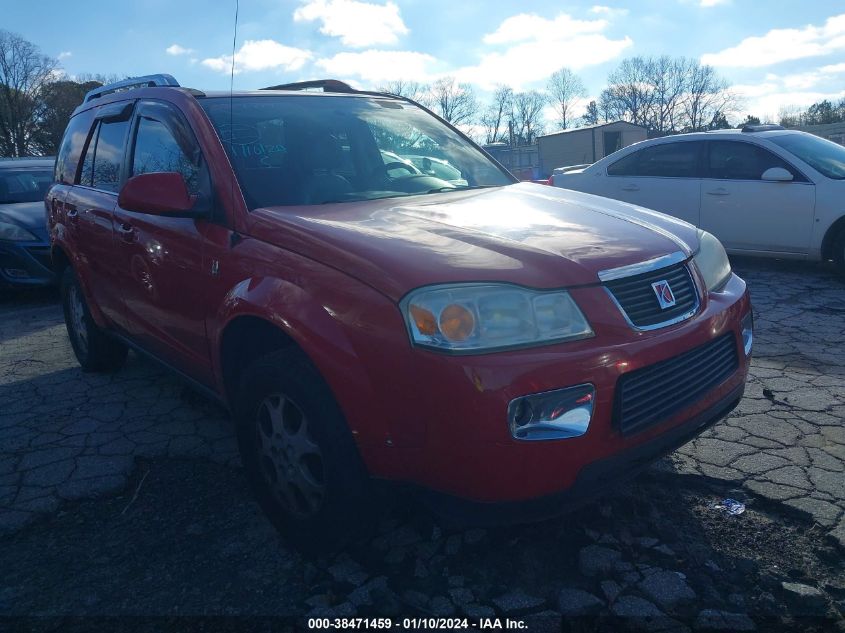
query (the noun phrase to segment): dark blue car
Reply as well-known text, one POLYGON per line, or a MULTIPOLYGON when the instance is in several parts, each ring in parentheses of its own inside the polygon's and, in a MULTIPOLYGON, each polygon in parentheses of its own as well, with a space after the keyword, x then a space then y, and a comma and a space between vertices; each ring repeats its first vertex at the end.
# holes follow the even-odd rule
POLYGON ((0 159, 0 286, 26 287, 48 285, 55 282, 51 266, 50 247, 46 224, 44 197, 53 179, 54 157, 41 158, 0 159))

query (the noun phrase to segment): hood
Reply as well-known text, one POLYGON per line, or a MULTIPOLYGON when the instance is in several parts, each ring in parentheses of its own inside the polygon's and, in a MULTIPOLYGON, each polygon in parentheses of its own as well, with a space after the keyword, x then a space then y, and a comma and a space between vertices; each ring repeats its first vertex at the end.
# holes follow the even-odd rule
POLYGON ((8 204, 0 204, 0 219, 12 222, 35 233, 40 237, 46 234, 46 217, 45 204, 42 200, 37 202, 14 203, 8 204))
POLYGON ((342 270, 397 300, 413 288, 436 283, 479 281, 501 281, 537 288, 557 288, 598 283, 600 270, 641 262, 680 250, 689 255, 698 247, 695 228, 685 222, 629 204, 568 190, 527 183, 496 188, 337 204, 259 209, 252 212, 251 235, 342 270))

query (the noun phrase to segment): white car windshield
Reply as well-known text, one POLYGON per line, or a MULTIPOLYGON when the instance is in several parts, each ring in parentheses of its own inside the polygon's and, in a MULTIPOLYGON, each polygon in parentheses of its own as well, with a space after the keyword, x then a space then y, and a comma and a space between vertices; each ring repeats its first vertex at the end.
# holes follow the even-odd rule
POLYGON ((249 208, 290 205, 309 205, 439 193, 461 189, 510 185, 514 179, 458 133, 415 105, 392 98, 348 96, 292 95, 216 97, 199 100, 216 129, 232 163, 249 208))
POLYGON ((767 139, 793 154, 828 178, 840 180, 845 179, 845 147, 832 142, 810 134, 794 133, 774 136, 767 139))

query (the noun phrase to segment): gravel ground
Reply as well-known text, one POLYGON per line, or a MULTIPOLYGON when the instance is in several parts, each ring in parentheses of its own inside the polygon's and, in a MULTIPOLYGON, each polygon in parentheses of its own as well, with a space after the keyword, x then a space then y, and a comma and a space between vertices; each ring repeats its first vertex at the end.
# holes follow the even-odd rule
POLYGON ((273 626, 304 628, 307 616, 508 617, 524 620, 532 630, 560 630, 585 631, 659 630, 664 631, 844 631, 845 597, 845 466, 845 282, 823 267, 737 259, 735 268, 749 281, 757 317, 755 355, 746 399, 730 418, 616 492, 568 517, 529 526, 446 532, 410 499, 389 499, 378 537, 331 558, 306 560, 285 545, 263 517, 247 492, 226 414, 150 364, 132 355, 126 368, 112 377, 83 375, 73 361, 55 298, 51 293, 30 293, 0 300, 0 571, 0 622, 22 628, 110 628, 147 619, 101 619, 110 616, 157 616, 156 629, 198 627, 198 620, 178 620, 182 616, 233 616, 235 620, 212 619, 212 628, 263 626, 268 615, 273 626), (726 496, 746 502, 747 512, 734 517, 713 506, 726 496))

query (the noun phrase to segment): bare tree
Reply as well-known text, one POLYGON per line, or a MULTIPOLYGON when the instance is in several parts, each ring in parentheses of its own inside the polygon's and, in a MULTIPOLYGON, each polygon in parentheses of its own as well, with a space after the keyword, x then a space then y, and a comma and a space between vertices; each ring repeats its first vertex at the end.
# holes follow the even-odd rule
POLYGON ((724 115, 735 112, 740 107, 740 99, 730 91, 727 82, 719 76, 711 66, 694 63, 687 71, 684 108, 686 129, 693 131, 707 129, 710 122, 716 120, 719 114, 724 115))
POLYGON ((608 112, 613 115, 639 125, 648 126, 651 110, 655 97, 654 91, 650 81, 650 60, 640 57, 634 57, 623 60, 619 67, 608 76, 608 87, 601 96, 605 100, 608 112))
POLYGON ((454 125, 469 125, 475 121, 478 111, 478 103, 472 85, 464 83, 458 83, 454 77, 445 77, 436 81, 429 89, 430 106, 444 119, 454 125))
POLYGON ((571 124, 574 118, 573 111, 578 104, 587 94, 586 89, 581 79, 568 68, 563 67, 553 73, 547 84, 547 90, 549 94, 549 102, 554 106, 559 119, 559 129, 567 129, 571 124))
POLYGON ((425 104, 428 91, 428 86, 419 82, 400 79, 388 82, 378 87, 378 91, 392 94, 408 98, 417 102, 425 104))
POLYGON ((727 115, 737 112, 739 100, 729 89, 727 82, 718 75, 711 66, 702 66, 696 59, 662 57, 655 58, 635 57, 623 60, 619 67, 608 76, 609 85, 602 93, 598 104, 604 120, 621 119, 644 126, 657 133, 668 134, 684 130, 702 130, 725 124, 727 115))
POLYGON ((484 128, 486 143, 500 142, 506 139, 508 135, 508 122, 510 118, 513 107, 513 91, 509 86, 498 85, 493 94, 492 100, 481 117, 481 122, 484 128))
POLYGON ((649 81, 654 97, 652 104, 649 126, 652 130, 662 133, 667 133, 677 130, 682 112, 682 104, 691 70, 697 66, 699 62, 682 57, 674 59, 665 55, 653 60, 648 60, 647 64, 649 81))
POLYGON ((547 102, 547 98, 544 94, 537 91, 530 91, 513 94, 513 110, 512 121, 515 140, 518 145, 529 144, 533 143, 542 132, 544 127, 543 109, 547 102))
POLYGON ((0 155, 13 156, 25 156, 36 151, 33 141, 38 123, 44 88, 53 78, 58 63, 55 59, 42 55, 36 46, 16 34, 0 29, 0 155))

